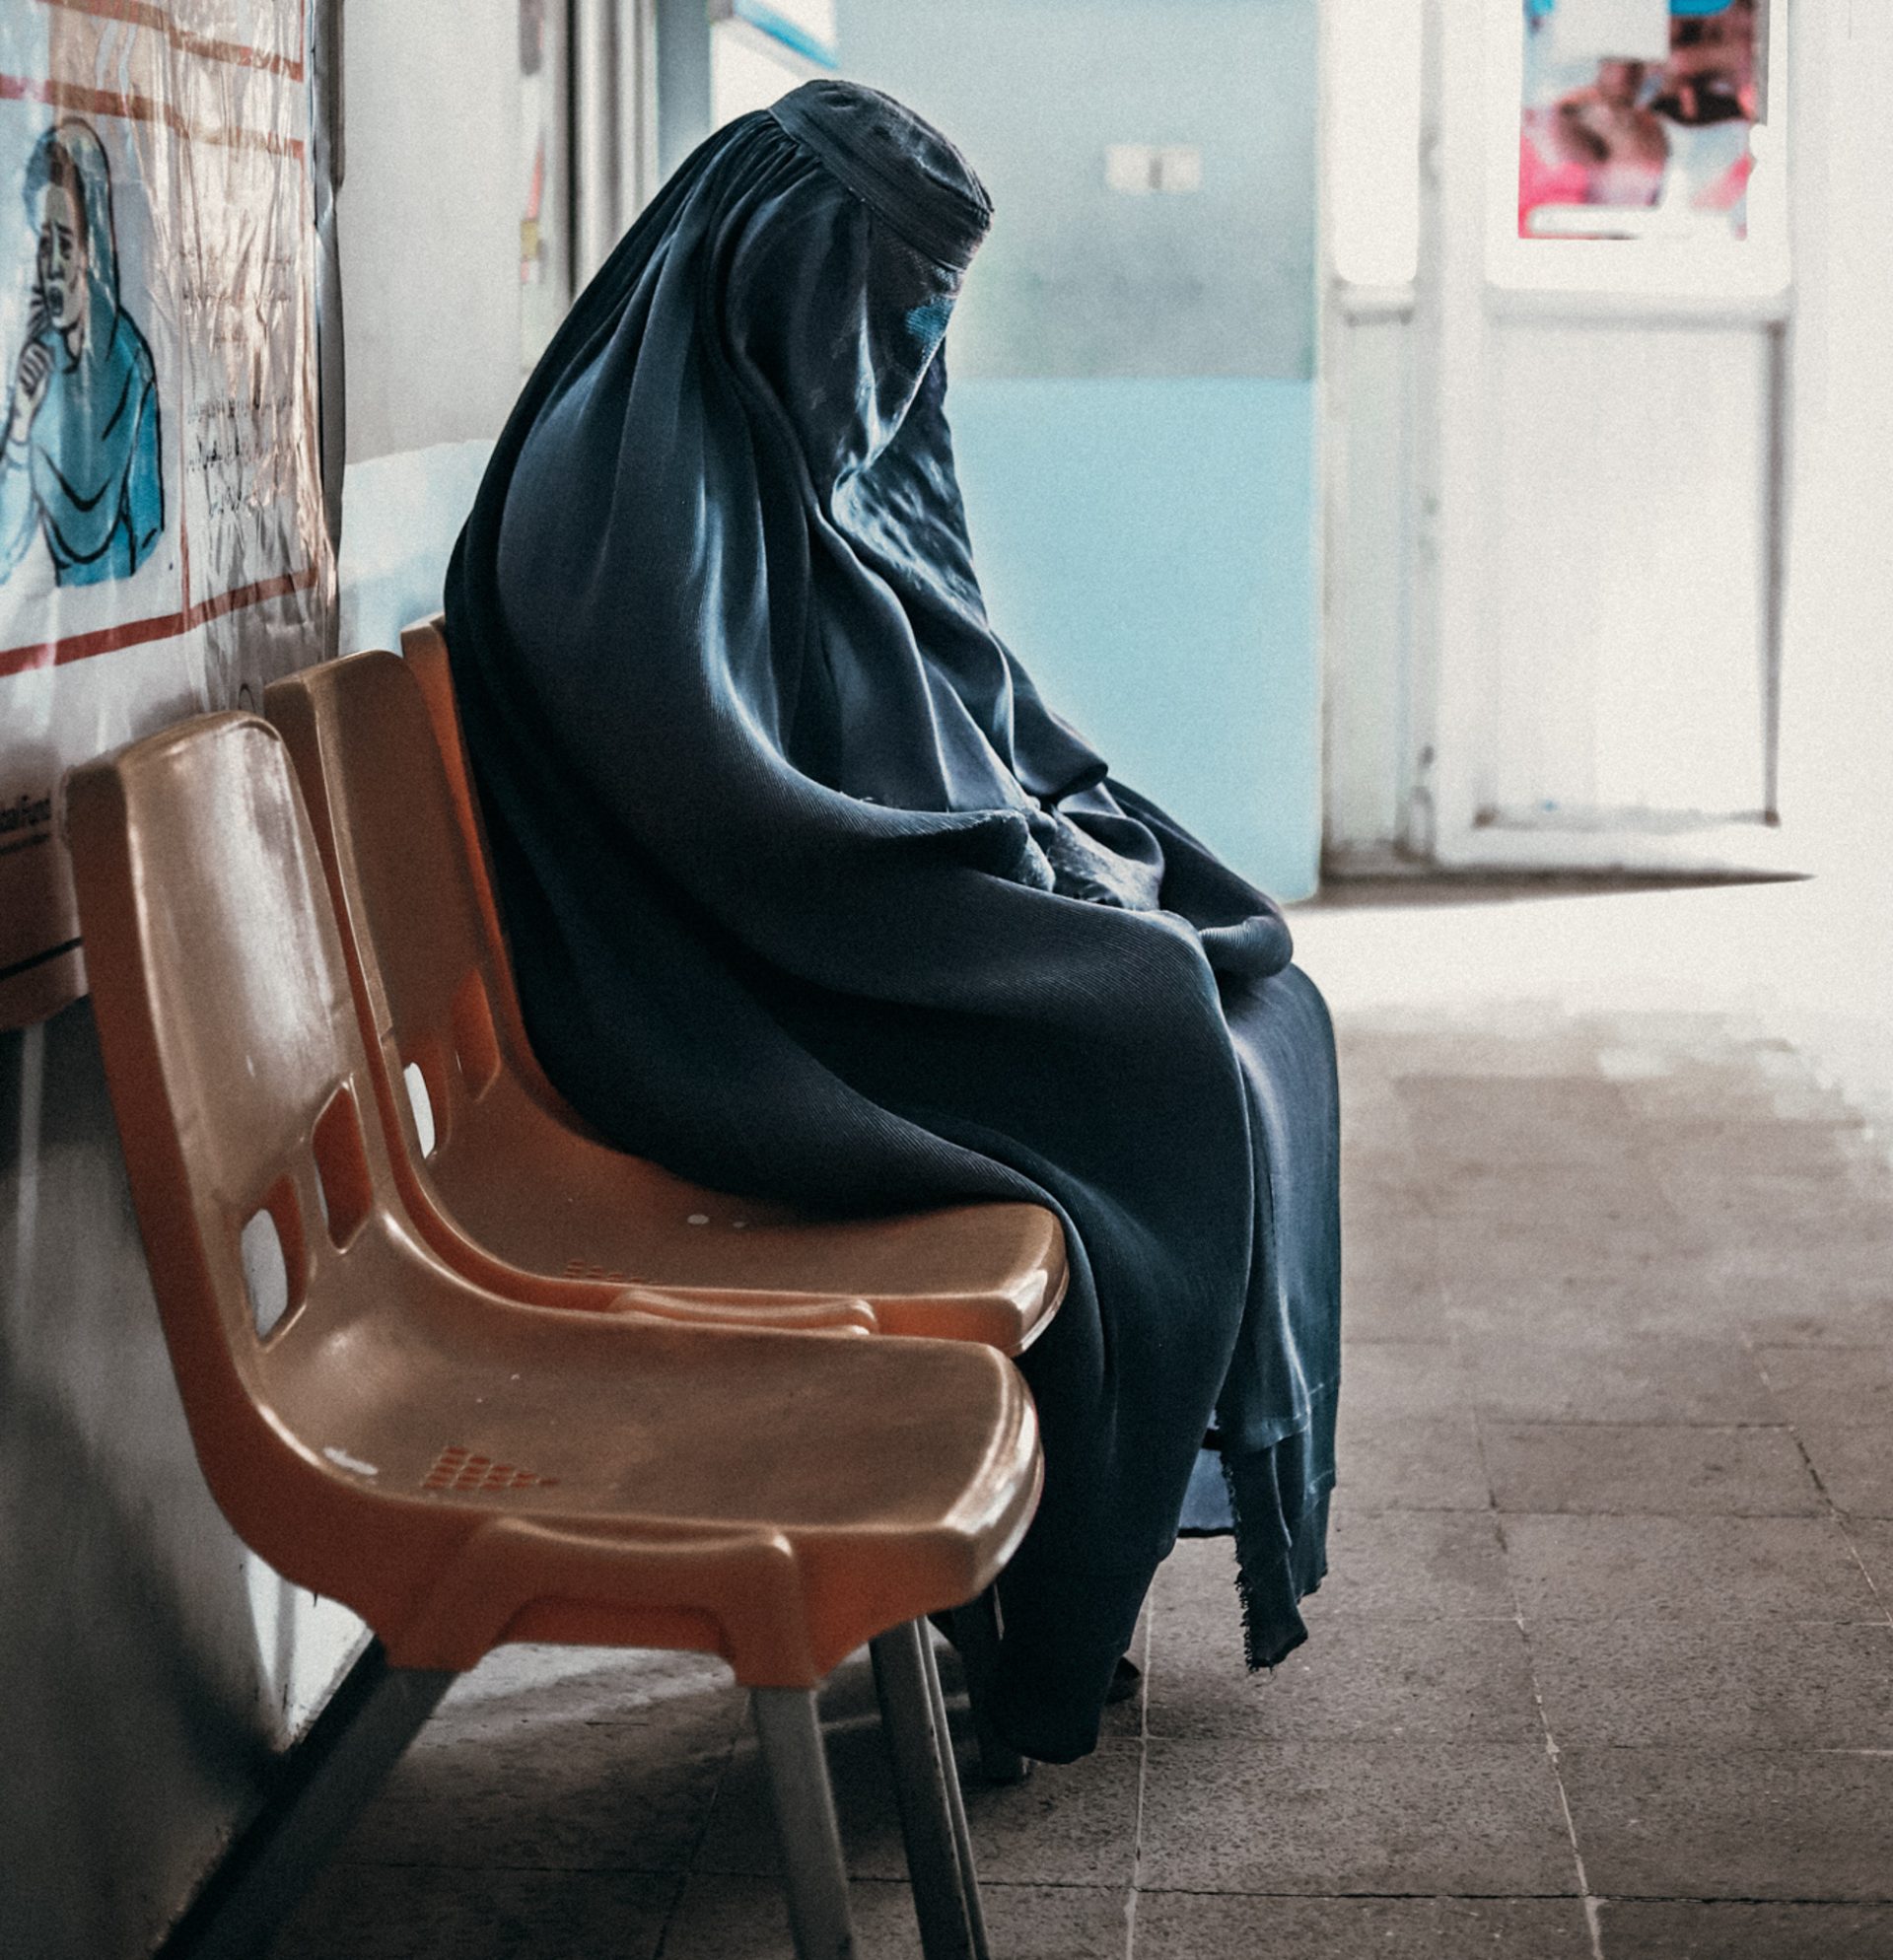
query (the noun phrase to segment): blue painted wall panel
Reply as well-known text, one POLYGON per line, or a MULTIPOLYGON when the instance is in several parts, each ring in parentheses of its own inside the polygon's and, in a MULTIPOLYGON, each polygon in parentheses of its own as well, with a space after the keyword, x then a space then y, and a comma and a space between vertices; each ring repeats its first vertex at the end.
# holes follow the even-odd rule
POLYGON ((1318 680, 1314 650, 1314 408, 1311 383, 1268 380, 952 380, 947 397, 978 570, 996 625, 1051 701, 1105 752, 1118 775, 1163 804, 1249 876, 1285 899, 1312 891, 1318 871, 1318 680))
POLYGON ((1316 0, 957 0, 948 8, 896 0, 840 0, 843 72, 906 99, 959 144, 992 189, 997 213, 948 334, 949 399, 978 563, 997 624, 1055 704, 1102 747, 1124 779, 1163 802, 1246 874, 1286 898, 1316 885, 1320 823, 1313 438, 1316 0), (1196 145, 1203 184, 1196 193, 1129 195, 1106 187, 1105 151, 1114 143, 1196 145))

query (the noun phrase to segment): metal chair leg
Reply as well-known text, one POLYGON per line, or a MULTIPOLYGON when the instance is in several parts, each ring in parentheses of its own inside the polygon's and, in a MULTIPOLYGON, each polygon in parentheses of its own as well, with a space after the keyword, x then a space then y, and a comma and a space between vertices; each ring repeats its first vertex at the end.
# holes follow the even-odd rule
POLYGON ((1030 1776, 1031 1763, 1002 1740, 988 1718, 991 1683, 996 1665, 999 1635, 999 1610, 996 1592, 992 1588, 952 1613, 952 1641, 962 1659, 982 1775, 989 1784, 1015 1785, 1030 1776))
POLYGON ((876 1689, 891 1758, 914 1903, 925 1960, 988 1960, 977 1890, 946 1723, 944 1701, 937 1699, 928 1639, 922 1626, 908 1622, 871 1643, 876 1689))
POLYGON ((452 1674, 391 1667, 378 1640, 363 1652, 307 1733, 276 1766, 261 1812, 236 1843, 160 1950, 163 1960, 248 1960, 264 1946, 456 1677, 452 1674))
POLYGON ((941 1743, 942 1763, 949 1816, 957 1848, 970 1926, 978 1960, 990 1960, 983 1908, 948 1715, 928 1625, 916 1622, 923 1666, 941 1743))
POLYGON ((782 1859, 792 1932, 798 1960, 853 1960, 855 1948, 837 1819, 813 1690, 756 1688, 751 1691, 752 1710, 770 1788, 782 1859))

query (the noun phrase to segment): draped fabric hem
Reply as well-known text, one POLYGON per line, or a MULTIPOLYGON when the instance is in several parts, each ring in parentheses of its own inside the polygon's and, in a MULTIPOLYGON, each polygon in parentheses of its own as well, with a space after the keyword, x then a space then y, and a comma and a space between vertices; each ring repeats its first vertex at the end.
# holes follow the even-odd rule
POLYGON ((1331 1469, 1302 1481, 1294 1506, 1284 1501, 1282 1456, 1298 1457, 1305 1445, 1305 1434, 1272 1449, 1238 1454, 1226 1451, 1221 1459, 1232 1515, 1246 1662, 1251 1671, 1274 1667, 1309 1638, 1298 1608, 1301 1600, 1318 1589, 1327 1573, 1327 1527, 1334 1477, 1331 1469))

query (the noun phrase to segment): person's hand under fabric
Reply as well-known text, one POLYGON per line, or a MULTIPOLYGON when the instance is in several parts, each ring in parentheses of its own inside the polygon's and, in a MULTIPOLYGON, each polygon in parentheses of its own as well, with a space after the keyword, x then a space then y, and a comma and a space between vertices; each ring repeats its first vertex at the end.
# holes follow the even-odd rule
POLYGON ((1149 911, 1157 908, 1160 869, 1122 858, 1104 847, 1056 807, 1040 807, 1027 815, 1032 838, 1045 857, 1055 879, 1052 887, 1059 895, 1126 910, 1149 911))

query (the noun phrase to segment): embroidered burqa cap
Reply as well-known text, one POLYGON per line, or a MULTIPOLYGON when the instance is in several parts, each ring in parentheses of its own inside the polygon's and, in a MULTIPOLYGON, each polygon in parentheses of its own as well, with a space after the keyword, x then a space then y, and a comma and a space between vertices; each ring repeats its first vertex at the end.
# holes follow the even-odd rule
POLYGON ((952 461, 942 336, 992 209, 975 174, 945 136, 874 90, 822 80, 716 133, 676 172, 577 303, 505 428, 447 578, 448 639, 531 1038, 552 1081, 615 1143, 701 1182, 846 1215, 987 1197, 1047 1203, 1066 1221, 1074 1281, 1052 1328, 1021 1360, 1040 1413, 1048 1475, 1038 1519, 1000 1587, 1005 1624, 995 1715, 1020 1748, 1062 1760, 1092 1747, 1102 1699, 1214 1422, 1235 1501, 1251 1659, 1271 1663, 1304 1637, 1295 1602, 1320 1577, 1338 1360, 1335 1090, 1329 1022, 1272 903, 1134 791, 1047 706, 985 615, 952 461))

